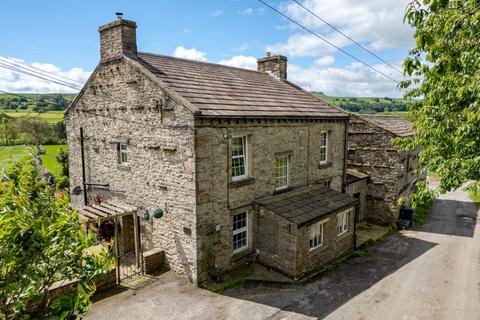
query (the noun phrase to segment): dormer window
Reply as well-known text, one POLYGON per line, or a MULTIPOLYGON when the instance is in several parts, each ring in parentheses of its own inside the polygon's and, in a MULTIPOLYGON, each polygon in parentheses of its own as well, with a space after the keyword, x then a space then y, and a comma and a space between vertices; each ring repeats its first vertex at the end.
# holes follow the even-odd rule
POLYGON ((320 164, 326 164, 328 161, 328 150, 329 140, 328 142, 329 137, 328 132, 321 132, 320 135, 320 164))

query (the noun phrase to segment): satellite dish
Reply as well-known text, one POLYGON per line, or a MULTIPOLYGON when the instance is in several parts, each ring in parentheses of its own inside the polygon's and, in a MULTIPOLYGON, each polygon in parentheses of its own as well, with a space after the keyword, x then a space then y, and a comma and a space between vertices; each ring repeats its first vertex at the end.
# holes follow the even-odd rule
POLYGON ((123 13, 121 12, 117 12, 114 14, 116 14, 118 19, 122 19, 123 15, 123 13))
POLYGON ((80 186, 75 186, 73 190, 72 189, 72 194, 76 196, 80 195, 83 190, 82 189, 80 186))

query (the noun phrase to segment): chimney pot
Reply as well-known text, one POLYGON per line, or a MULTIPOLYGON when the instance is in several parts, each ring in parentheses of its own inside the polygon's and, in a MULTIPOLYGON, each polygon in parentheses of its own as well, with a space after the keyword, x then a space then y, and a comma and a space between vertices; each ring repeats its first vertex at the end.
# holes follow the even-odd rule
POLYGON ((287 57, 280 55, 273 55, 272 56, 270 52, 266 52, 266 57, 257 60, 257 70, 261 72, 265 72, 282 81, 287 80, 287 57))
POLYGON ((105 25, 99 27, 100 39, 100 62, 102 63, 121 58, 125 55, 133 57, 137 56, 136 29, 137 27, 135 21, 126 20, 121 18, 123 14, 116 13, 119 17, 115 20, 105 25))

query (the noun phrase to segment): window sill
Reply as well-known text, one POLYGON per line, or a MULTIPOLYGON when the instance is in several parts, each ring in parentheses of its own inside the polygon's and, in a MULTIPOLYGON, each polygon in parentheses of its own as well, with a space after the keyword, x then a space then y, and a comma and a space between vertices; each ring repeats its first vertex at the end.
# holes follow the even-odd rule
POLYGON ((340 234, 338 234, 336 238, 337 238, 337 242, 339 240, 341 240, 347 237, 347 236, 352 234, 353 233, 349 231, 351 230, 348 230, 340 234))
POLYGON ((319 163, 318 166, 319 170, 320 169, 328 168, 333 166, 333 162, 329 161, 331 162, 321 163, 319 163))
POLYGON ((293 190, 293 188, 289 186, 287 187, 282 188, 278 189, 275 189, 273 193, 273 195, 275 195, 287 192, 293 190))
POLYGON ((324 251, 328 248, 328 245, 322 244, 322 245, 313 249, 310 249, 309 252, 310 255, 315 255, 324 251))
POLYGON ((239 251, 232 252, 231 257, 232 260, 234 261, 240 259, 253 253, 253 249, 249 246, 239 251))
POLYGON ((229 186, 235 188, 235 187, 239 187, 251 184, 255 182, 255 180, 256 179, 248 177, 250 178, 246 178, 239 180, 235 181, 231 181, 229 184, 229 186))
POLYGON ((117 167, 118 169, 130 171, 131 169, 129 165, 127 164, 117 164, 117 167))

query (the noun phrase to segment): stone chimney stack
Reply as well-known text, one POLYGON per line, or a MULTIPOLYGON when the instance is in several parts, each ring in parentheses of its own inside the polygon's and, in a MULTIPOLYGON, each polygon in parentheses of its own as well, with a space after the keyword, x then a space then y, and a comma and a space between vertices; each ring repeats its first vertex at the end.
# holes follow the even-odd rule
POLYGON ((269 51, 264 58, 257 59, 257 70, 261 72, 265 72, 270 74, 274 77, 282 81, 287 80, 287 57, 280 55, 273 55, 273 57, 269 51))
POLYGON ((116 20, 105 25, 99 27, 100 39, 100 62, 102 63, 121 58, 124 55, 135 57, 137 55, 136 32, 137 25, 134 21, 125 20, 121 18, 121 14, 119 14, 119 18, 116 20))

